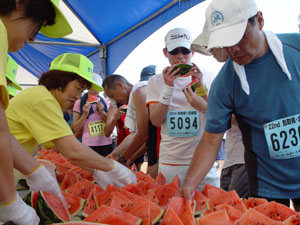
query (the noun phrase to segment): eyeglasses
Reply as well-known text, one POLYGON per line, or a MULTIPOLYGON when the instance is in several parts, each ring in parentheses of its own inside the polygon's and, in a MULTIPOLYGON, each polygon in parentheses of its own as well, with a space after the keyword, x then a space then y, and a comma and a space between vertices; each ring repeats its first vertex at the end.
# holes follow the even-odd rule
POLYGON ((182 53, 183 55, 187 55, 191 53, 191 50, 188 49, 183 47, 180 47, 176 48, 168 53, 172 54, 170 55, 177 55, 178 53, 182 53))

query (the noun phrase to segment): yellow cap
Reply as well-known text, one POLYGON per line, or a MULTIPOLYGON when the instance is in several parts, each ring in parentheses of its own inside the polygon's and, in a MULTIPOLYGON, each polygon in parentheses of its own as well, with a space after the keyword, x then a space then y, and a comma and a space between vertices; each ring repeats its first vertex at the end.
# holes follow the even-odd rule
POLYGON ((52 61, 50 66, 50 70, 57 70, 71 72, 78 74, 80 76, 91 83, 91 88, 99 92, 103 91, 103 88, 99 85, 93 80, 93 68, 94 66, 92 62, 85 56, 80 54, 70 53, 65 53, 63 54, 58 56, 52 61))
POLYGON ((12 83, 13 87, 19 90, 22 90, 21 86, 19 85, 15 79, 18 68, 18 65, 8 54, 7 59, 6 76, 12 83))
POLYGON ((41 30, 40 28, 40 33, 41 33, 48 37, 53 38, 59 38, 67 35, 72 33, 73 31, 68 21, 62 12, 59 8, 59 1, 61 0, 50 0, 53 5, 55 9, 56 16, 55 19, 55 23, 52 25, 46 26, 42 26, 41 30))

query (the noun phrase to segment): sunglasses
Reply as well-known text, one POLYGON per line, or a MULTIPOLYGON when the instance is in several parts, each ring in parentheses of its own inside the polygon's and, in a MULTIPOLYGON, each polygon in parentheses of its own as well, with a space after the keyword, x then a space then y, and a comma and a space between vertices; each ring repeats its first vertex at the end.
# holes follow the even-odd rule
POLYGON ((175 49, 169 52, 169 54, 173 55, 177 55, 178 53, 182 53, 183 55, 187 55, 191 53, 191 50, 188 49, 183 47, 178 47, 180 48, 175 48, 175 49))

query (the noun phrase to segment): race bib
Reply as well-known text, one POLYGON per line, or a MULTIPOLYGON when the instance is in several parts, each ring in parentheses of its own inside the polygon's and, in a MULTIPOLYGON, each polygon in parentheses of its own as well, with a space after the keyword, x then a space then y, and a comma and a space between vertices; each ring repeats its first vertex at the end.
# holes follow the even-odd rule
POLYGON ((91 137, 94 137, 104 135, 104 131, 105 123, 104 121, 94 121, 96 122, 92 122, 88 124, 88 126, 91 137))
POLYGON ((267 143, 269 152, 271 159, 285 159, 297 157, 300 155, 300 114, 288 117, 277 120, 264 124, 264 130, 265 136, 267 143))
POLYGON ((188 111, 168 111, 167 116, 167 123, 168 135, 170 136, 183 137, 187 137, 194 136, 198 135, 200 130, 199 117, 199 112, 195 110, 192 110, 188 111))

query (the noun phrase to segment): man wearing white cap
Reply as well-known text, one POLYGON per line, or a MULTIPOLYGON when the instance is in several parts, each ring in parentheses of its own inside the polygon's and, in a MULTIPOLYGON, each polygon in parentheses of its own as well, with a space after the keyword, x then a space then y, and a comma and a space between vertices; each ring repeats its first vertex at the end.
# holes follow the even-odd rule
POLYGON ((208 22, 209 32, 208 49, 218 47, 224 47, 230 58, 225 64, 213 82, 210 92, 207 111, 207 121, 203 137, 196 150, 182 189, 185 196, 189 198, 194 189, 201 181, 211 166, 216 155, 224 133, 233 113, 235 116, 242 133, 245 150, 245 160, 249 178, 249 191, 251 196, 262 197, 288 205, 292 198, 295 209, 299 211, 300 201, 299 165, 300 161, 299 141, 300 101, 299 97, 300 91, 299 87, 300 83, 300 39, 299 34, 288 34, 276 35, 271 32, 263 31, 264 19, 261 12, 257 8, 254 0, 213 0, 206 11, 206 18, 208 22))
MULTIPOLYGON (((165 47, 163 50, 164 54, 169 61, 171 66, 167 66, 162 73, 149 78, 147 94, 147 102, 150 112, 150 119, 153 125, 158 127, 161 126, 161 138, 159 156, 159 170, 166 178, 170 183, 177 173, 181 182, 183 182, 194 151, 202 135, 204 129, 206 104, 207 91, 202 96, 196 96, 198 101, 201 103, 199 108, 193 105, 186 96, 187 92, 192 92, 191 88, 186 88, 195 78, 199 79, 199 83, 200 89, 204 87, 203 80, 203 75, 195 63, 185 76, 178 75, 179 69, 173 69, 180 63, 191 64, 191 59, 194 53, 190 49, 192 38, 190 32, 183 28, 177 28, 169 31, 165 37, 165 47)), ((214 164, 204 181, 198 188, 201 189, 206 182, 219 187, 219 178, 217 172, 217 163, 214 164)))

